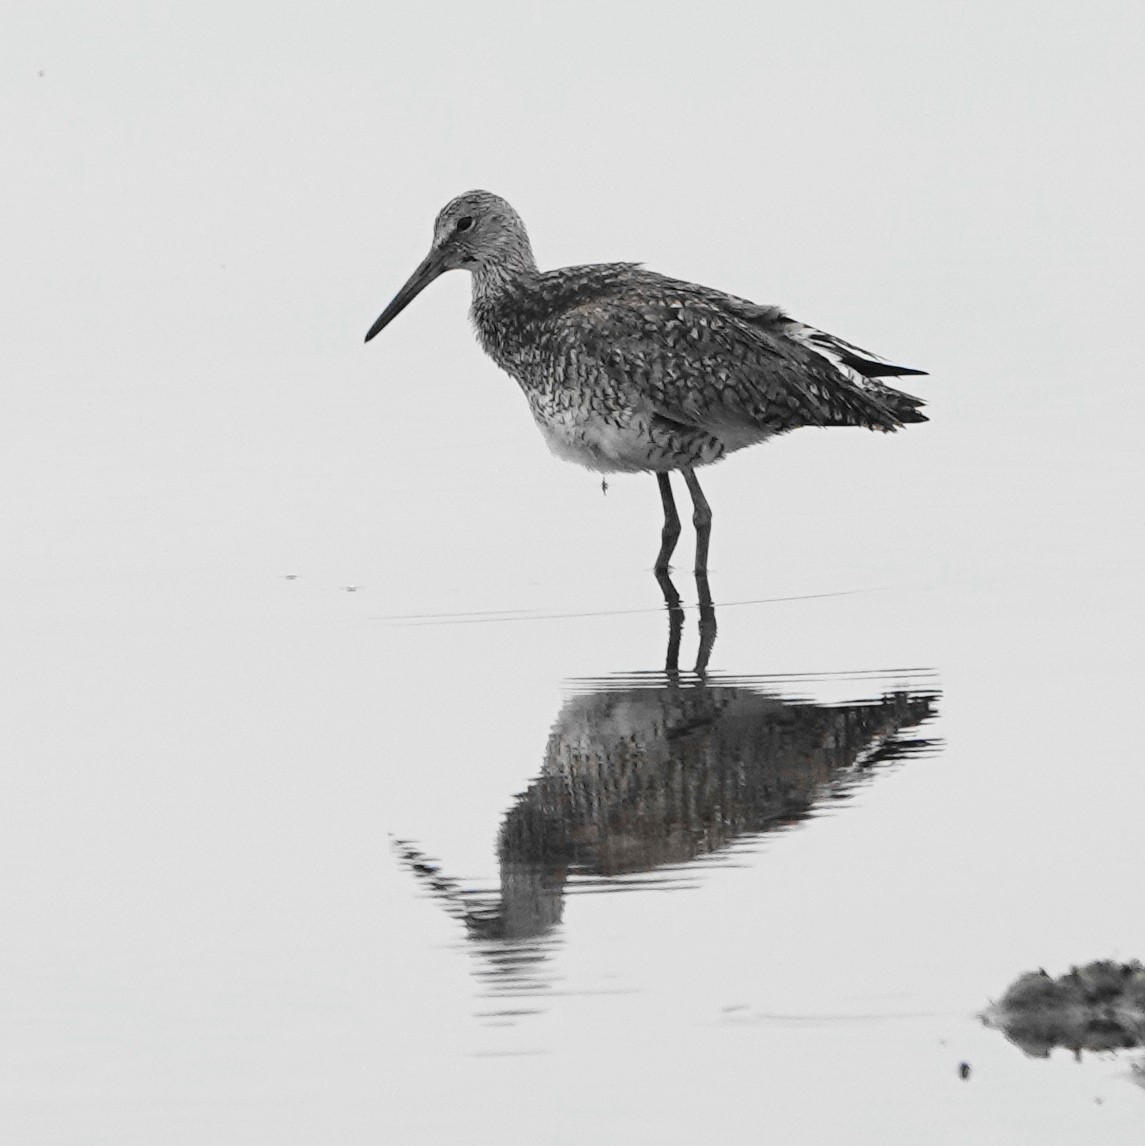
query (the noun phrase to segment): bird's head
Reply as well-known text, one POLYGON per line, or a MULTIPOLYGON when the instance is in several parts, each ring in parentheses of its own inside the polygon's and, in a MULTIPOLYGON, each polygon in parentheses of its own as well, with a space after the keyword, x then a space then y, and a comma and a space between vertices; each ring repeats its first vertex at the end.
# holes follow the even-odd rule
POLYGON ((535 267, 528 237, 523 222, 507 201, 489 192, 477 190, 468 192, 453 199, 440 212, 435 222, 433 239, 429 253, 372 326, 366 337, 367 343, 395 317, 432 281, 447 270, 462 268, 479 273, 490 270, 512 275, 514 271, 535 267))

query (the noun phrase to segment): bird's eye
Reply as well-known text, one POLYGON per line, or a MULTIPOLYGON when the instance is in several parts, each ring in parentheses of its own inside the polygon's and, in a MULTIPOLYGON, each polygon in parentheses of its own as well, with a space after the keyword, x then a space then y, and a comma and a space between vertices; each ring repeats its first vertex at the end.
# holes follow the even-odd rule
POLYGON ((455 230, 461 232, 466 231, 472 227, 474 220, 472 216, 464 216, 457 221, 455 230))

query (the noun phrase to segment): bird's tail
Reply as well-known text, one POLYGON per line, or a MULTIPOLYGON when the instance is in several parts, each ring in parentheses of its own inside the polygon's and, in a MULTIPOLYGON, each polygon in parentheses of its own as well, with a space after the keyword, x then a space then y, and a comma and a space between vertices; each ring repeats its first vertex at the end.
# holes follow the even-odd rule
POLYGON ((867 381, 863 388, 877 399, 878 403, 889 411, 896 424, 885 428, 894 429, 903 424, 925 422, 930 419, 920 410, 925 404, 924 400, 880 383, 867 381))
POLYGON ((819 424, 823 426, 844 426, 859 427, 886 432, 893 431, 908 423, 925 422, 929 420, 922 412, 923 400, 871 379, 851 377, 844 383, 834 387, 821 403, 819 424))
POLYGON ((886 385, 881 378, 914 375, 926 375, 926 371, 893 364, 840 338, 804 324, 792 324, 795 329, 789 331, 803 344, 832 363, 836 369, 850 384, 845 391, 834 393, 826 425, 858 425, 877 430, 891 431, 905 424, 929 421, 920 409, 926 404, 924 400, 886 385))

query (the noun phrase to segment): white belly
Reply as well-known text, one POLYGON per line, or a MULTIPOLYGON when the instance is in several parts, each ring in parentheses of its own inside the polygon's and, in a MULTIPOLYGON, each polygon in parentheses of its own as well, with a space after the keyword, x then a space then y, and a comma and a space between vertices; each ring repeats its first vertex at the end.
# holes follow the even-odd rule
POLYGON ((653 427, 648 415, 631 413, 607 418, 572 411, 555 414, 547 410, 543 416, 534 411, 534 417, 551 451, 560 458, 598 472, 663 472, 687 466, 702 466, 718 460, 727 452, 727 445, 714 436, 698 431, 689 435, 672 433, 653 427))

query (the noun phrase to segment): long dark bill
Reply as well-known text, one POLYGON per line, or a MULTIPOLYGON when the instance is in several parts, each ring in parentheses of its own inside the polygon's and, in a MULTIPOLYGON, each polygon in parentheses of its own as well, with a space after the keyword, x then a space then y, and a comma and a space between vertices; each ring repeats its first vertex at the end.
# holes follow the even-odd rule
POLYGON ((364 340, 368 342, 374 337, 394 318, 411 303, 416 296, 431 282, 446 270, 443 257, 439 251, 433 249, 422 262, 370 328, 364 340))

